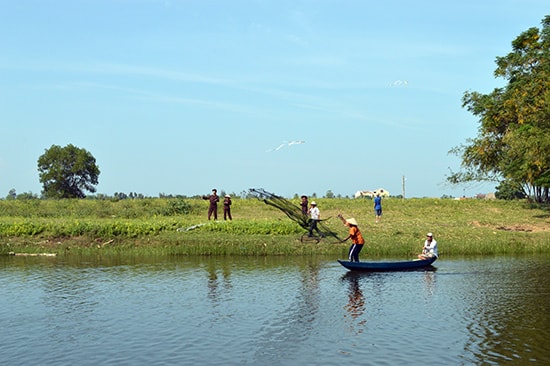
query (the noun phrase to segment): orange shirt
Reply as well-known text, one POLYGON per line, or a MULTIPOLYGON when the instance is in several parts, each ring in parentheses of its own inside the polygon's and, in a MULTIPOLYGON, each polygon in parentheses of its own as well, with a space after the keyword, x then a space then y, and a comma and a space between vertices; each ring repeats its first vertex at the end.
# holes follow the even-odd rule
POLYGON ((355 244, 362 245, 364 244, 364 240, 360 231, 357 226, 350 226, 349 234, 350 236, 351 241, 355 244))

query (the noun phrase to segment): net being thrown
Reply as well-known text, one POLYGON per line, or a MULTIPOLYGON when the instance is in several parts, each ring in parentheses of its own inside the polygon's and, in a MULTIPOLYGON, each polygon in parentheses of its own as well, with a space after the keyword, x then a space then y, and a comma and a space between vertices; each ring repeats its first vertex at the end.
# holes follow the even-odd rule
MULTIPOLYGON (((306 230, 309 230, 309 217, 303 214, 300 207, 286 199, 273 193, 268 192, 263 189, 250 188, 249 190, 250 194, 261 200, 268 205, 275 207, 283 212, 293 221, 306 230)), ((336 233, 329 229, 323 222, 319 222, 318 227, 324 236, 330 236, 335 238, 340 241, 341 240, 336 233)))

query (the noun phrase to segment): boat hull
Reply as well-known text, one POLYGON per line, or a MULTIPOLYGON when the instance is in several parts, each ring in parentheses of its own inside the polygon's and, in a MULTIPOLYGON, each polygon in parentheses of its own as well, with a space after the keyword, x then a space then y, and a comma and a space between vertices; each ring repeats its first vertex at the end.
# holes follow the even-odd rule
POLYGON ((417 269, 430 267, 437 257, 434 257, 426 259, 410 260, 406 261, 364 262, 354 262, 339 260, 338 261, 341 265, 350 270, 361 271, 395 271, 417 269))

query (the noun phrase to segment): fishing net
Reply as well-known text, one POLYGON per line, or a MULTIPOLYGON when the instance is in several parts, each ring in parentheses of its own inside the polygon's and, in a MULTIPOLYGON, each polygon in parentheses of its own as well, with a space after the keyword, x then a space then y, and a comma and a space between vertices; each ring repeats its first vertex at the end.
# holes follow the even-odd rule
MULTIPOLYGON (((303 214, 300 206, 297 205, 284 198, 273 193, 268 192, 263 189, 258 189, 252 188, 249 190, 252 195, 265 203, 278 209, 285 213, 290 219, 306 230, 309 230, 310 220, 308 216, 303 214)), ((322 222, 327 220, 320 220, 317 225, 323 236, 329 236, 335 238, 340 241, 341 240, 327 225, 322 222)))

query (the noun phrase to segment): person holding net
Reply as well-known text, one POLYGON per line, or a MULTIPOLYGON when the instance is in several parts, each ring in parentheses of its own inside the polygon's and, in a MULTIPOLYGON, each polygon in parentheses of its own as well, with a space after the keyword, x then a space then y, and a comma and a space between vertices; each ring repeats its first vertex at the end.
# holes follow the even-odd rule
POLYGON ((355 218, 344 219, 340 213, 338 216, 347 227, 349 227, 349 234, 346 238, 341 241, 342 243, 351 238, 352 244, 349 249, 349 254, 348 254, 350 262, 359 262, 359 254, 363 247, 365 242, 360 230, 359 231, 357 220, 356 222, 355 218))
POLYGON ((313 232, 314 230, 318 233, 319 237, 323 237, 323 235, 321 231, 320 231, 318 227, 318 223, 320 220, 320 211, 315 201, 311 201, 311 206, 309 210, 310 219, 309 226, 308 237, 313 237, 313 232))

